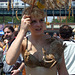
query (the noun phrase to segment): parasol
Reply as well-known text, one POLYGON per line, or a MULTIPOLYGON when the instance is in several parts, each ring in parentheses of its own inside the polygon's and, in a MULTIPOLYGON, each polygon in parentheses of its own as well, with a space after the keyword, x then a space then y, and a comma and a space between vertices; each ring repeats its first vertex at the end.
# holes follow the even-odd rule
POLYGON ((33 6, 33 5, 37 5, 39 8, 44 9, 44 8, 47 9, 57 9, 61 8, 62 9, 68 6, 69 2, 69 0, 22 0, 23 2, 33 6))

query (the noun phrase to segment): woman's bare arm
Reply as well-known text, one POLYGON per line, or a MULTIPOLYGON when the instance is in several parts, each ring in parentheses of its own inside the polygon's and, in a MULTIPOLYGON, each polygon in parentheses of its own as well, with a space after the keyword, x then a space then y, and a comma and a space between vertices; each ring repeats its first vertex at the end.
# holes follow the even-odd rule
POLYGON ((6 54, 6 62, 11 65, 14 64, 19 56, 20 52, 21 52, 20 49, 21 44, 26 33, 30 24, 30 16, 24 15, 21 20, 21 25, 20 30, 16 38, 11 45, 6 54))
POLYGON ((7 64, 11 65, 14 64, 19 56, 20 52, 20 48, 24 35, 23 33, 25 32, 21 31, 20 31, 17 36, 16 38, 11 45, 6 54, 6 60, 7 64))
POLYGON ((61 62, 59 67, 58 70, 58 74, 61 75, 69 75, 67 70, 66 67, 64 59, 64 53, 62 57, 62 62, 61 62))

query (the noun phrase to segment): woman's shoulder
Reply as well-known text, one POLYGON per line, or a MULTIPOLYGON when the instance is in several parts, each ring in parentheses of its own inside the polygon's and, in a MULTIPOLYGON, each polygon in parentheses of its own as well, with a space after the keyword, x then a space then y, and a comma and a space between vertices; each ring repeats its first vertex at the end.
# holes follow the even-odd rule
POLYGON ((50 43, 50 44, 54 42, 57 43, 63 44, 63 40, 62 40, 58 38, 51 37, 47 36, 46 38, 46 42, 50 43))
POLYGON ((27 42, 29 37, 24 37, 22 43, 22 45, 26 43, 27 42))
POLYGON ((47 39, 46 40, 47 44, 49 45, 49 49, 48 53, 51 53, 55 56, 56 60, 60 59, 64 50, 66 47, 67 46, 63 45, 63 41, 61 39, 55 38, 49 38, 47 39))
POLYGON ((28 37, 24 37, 21 45, 23 45, 21 46, 25 48, 28 44, 28 43, 30 36, 26 36, 28 37))

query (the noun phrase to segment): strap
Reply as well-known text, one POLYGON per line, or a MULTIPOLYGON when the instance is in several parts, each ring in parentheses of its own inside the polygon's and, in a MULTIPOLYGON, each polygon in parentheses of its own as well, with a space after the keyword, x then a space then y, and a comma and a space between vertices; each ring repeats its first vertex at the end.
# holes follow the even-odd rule
POLYGON ((27 41, 26 42, 26 50, 28 46, 28 37, 26 37, 27 41))
POLYGON ((25 50, 27 49, 28 45, 28 37, 26 37, 24 43, 26 42, 26 46, 25 43, 23 47, 24 51, 22 52, 23 56, 23 61, 21 62, 25 62, 24 57, 25 50))

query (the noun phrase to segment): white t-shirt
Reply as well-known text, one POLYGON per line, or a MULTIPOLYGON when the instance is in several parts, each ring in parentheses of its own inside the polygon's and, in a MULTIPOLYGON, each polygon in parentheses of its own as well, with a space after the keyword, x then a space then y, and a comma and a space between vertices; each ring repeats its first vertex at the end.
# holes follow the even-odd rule
POLYGON ((66 67, 68 71, 69 74, 75 74, 75 43, 71 41, 65 41, 62 43, 66 43, 67 46, 65 50, 64 51, 64 55, 66 67))

